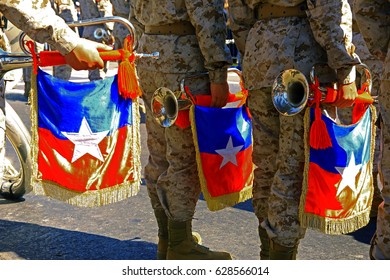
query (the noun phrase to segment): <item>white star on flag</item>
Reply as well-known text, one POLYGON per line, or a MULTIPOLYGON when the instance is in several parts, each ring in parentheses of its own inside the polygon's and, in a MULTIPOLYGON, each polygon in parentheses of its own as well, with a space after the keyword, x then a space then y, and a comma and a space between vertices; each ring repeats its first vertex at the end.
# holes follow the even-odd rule
POLYGON ((360 164, 356 165, 354 154, 352 152, 350 160, 347 167, 343 168, 344 167, 335 167, 340 174, 342 175, 342 179, 339 183, 337 191, 337 196, 348 186, 354 193, 357 191, 356 186, 356 177, 360 170, 361 170, 362 164, 360 164))
POLYGON ((93 133, 85 117, 82 120, 80 128, 78 133, 60 132, 67 137, 71 142, 75 144, 74 152, 72 159, 72 163, 86 154, 89 154, 103 162, 103 157, 98 145, 102 141, 109 131, 105 131, 93 133))
POLYGON ((220 166, 220 169, 229 162, 231 162, 235 165, 237 166, 237 161, 236 156, 243 146, 244 145, 233 147, 232 138, 230 135, 227 145, 225 149, 214 150, 223 157, 223 160, 220 166))

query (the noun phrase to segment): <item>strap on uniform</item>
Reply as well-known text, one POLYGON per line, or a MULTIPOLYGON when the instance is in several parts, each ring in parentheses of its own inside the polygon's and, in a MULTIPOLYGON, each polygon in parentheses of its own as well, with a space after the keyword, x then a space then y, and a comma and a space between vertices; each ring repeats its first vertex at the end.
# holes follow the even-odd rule
POLYGON ((291 7, 279 6, 267 3, 263 3, 261 4, 257 7, 256 16, 258 20, 266 20, 274 18, 287 17, 300 17, 304 18, 307 17, 306 11, 307 9, 306 1, 305 1, 300 4, 296 6, 291 7))

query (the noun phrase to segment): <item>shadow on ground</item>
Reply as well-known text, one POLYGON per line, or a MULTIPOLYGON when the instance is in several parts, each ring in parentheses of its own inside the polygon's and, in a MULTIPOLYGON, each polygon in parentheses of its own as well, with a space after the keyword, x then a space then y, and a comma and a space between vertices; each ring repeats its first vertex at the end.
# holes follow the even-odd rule
POLYGON ((120 240, 103 236, 75 231, 71 231, 57 228, 42 226, 35 224, 0 220, 0 252, 13 252, 22 259, 39 260, 146 260, 155 259, 156 251, 156 244, 143 241, 138 237, 130 240, 120 240))
POLYGON ((371 218, 369 222, 366 226, 359 229, 347 235, 353 236, 355 240, 366 244, 370 244, 371 239, 374 234, 376 230, 376 217, 372 218, 371 218))

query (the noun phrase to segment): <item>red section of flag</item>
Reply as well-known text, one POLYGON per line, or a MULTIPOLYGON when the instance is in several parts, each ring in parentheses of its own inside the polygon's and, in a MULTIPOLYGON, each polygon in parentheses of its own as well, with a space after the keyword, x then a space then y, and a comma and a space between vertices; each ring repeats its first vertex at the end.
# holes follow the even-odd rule
POLYGON ((220 168, 223 158, 220 154, 200 153, 204 176, 207 182, 208 191, 211 197, 215 197, 241 191, 247 180, 253 171, 252 160, 252 145, 250 147, 236 154, 237 166, 230 161, 220 168))
POLYGON ((83 192, 87 190, 96 190, 96 184, 101 189, 117 185, 129 180, 133 181, 133 178, 124 178, 133 164, 130 152, 126 158, 122 158, 126 155, 123 151, 127 150, 125 138, 128 133, 128 128, 126 126, 121 128, 112 136, 104 138, 100 143, 99 147, 105 161, 103 162, 87 153, 84 156, 72 163, 72 158, 74 149, 74 145, 71 141, 58 139, 51 134, 49 130, 39 128, 39 142, 38 165, 43 180, 52 181, 66 188, 74 191, 83 192))
POLYGON ((314 214, 325 217, 327 215, 326 210, 342 210, 343 208, 341 204, 337 199, 336 195, 337 191, 336 185, 337 185, 343 177, 339 174, 333 173, 325 171, 321 167, 314 163, 310 163, 309 167, 308 184, 307 194, 306 197, 305 212, 314 214))

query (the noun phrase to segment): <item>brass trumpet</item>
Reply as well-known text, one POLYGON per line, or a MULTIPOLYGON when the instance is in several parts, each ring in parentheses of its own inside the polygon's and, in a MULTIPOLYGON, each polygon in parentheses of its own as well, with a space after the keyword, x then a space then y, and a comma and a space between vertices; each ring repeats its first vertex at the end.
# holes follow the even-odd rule
MULTIPOLYGON (((292 116, 299 113, 304 109, 308 102, 313 101, 315 93, 310 90, 309 83, 303 73, 295 69, 288 69, 279 74, 275 80, 272 89, 272 98, 275 108, 283 115, 288 116, 292 116)), ((328 89, 333 89, 337 91, 336 74, 327 64, 315 64, 310 71, 310 83, 313 84, 317 81, 317 70, 321 73, 325 73, 328 77, 325 82, 320 82, 319 89, 321 92, 321 97, 320 102, 329 103, 335 102, 334 101, 335 96, 329 96, 328 89)), ((368 93, 371 94, 372 82, 371 73, 368 67, 364 64, 356 65, 356 85, 360 90, 366 83, 368 86, 368 93)))
MULTIPOLYGON (((156 90, 153 95, 151 101, 151 108, 154 118, 160 126, 164 127, 168 127, 172 126, 175 122, 178 116, 179 111, 189 109, 193 103, 193 102, 185 88, 185 84, 187 80, 192 79, 198 78, 205 75, 208 75, 208 73, 199 73, 201 74, 189 76, 181 80, 180 86, 180 90, 174 92, 169 89, 165 87, 161 87, 156 90)), ((229 68, 227 73, 236 73, 242 82, 242 72, 235 68, 229 68)))

